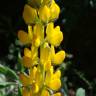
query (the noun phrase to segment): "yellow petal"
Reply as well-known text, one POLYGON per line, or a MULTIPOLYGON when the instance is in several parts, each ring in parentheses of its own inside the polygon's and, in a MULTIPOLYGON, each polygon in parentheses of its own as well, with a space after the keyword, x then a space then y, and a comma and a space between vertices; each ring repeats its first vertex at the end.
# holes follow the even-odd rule
POLYGON ((21 73, 20 72, 19 77, 23 85, 23 86, 27 87, 26 86, 30 85, 30 81, 28 80, 30 80, 28 75, 23 73, 21 73))
POLYGON ((30 90, 26 89, 28 88, 23 88, 22 91, 22 96, 33 96, 31 95, 30 94, 30 90))
POLYGON ((40 38, 37 38, 35 41, 34 45, 37 47, 39 47, 41 42, 40 43, 40 38))
POLYGON ((37 35, 41 37, 39 38, 42 40, 44 40, 44 26, 42 24, 38 24, 36 25, 37 27, 36 26, 37 30, 35 33, 39 34, 37 35))
POLYGON ((53 63, 57 65, 62 63, 65 58, 65 51, 62 50, 62 51, 57 52, 54 57, 53 62, 53 63))
POLYGON ((53 30, 54 26, 54 23, 52 22, 48 24, 46 30, 46 34, 50 34, 53 30))
POLYGON ((58 93, 53 94, 53 96, 62 96, 61 93, 58 92, 58 93))
POLYGON ((30 79, 33 83, 34 82, 36 78, 37 67, 33 67, 35 68, 30 68, 30 74, 29 72, 30 79))
POLYGON ((37 14, 36 9, 35 9, 30 6, 26 4, 24 7, 23 15, 24 21, 25 19, 26 24, 31 24, 35 22, 37 17, 37 14))
POLYGON ((51 45, 51 58, 52 62, 53 62, 55 54, 55 49, 53 45, 51 45))
MULTIPOLYGON (((48 33, 47 29, 48 30, 47 28, 46 32, 47 30, 47 39, 49 43, 55 46, 59 46, 61 42, 63 39, 63 34, 60 30, 60 27, 58 26, 51 31, 50 32, 50 28, 48 33)), ((51 29, 52 29, 52 28, 51 27, 51 29)))
POLYGON ((31 58, 31 50, 30 50, 27 48, 25 48, 24 51, 24 56, 31 58))
POLYGON ((49 44, 47 47, 46 43, 44 47, 43 45, 40 49, 40 61, 43 66, 45 70, 50 69, 51 65, 51 60, 50 51, 49 44))
POLYGON ((50 81, 53 77, 53 72, 54 70, 52 65, 51 67, 48 71, 47 69, 45 80, 45 85, 49 86, 50 82, 50 81), (50 78, 49 79, 49 77, 50 77, 50 78))
POLYGON ((39 47, 41 43, 44 39, 44 26, 41 24, 36 24, 34 27, 34 31, 33 44, 34 45, 37 47, 39 47))
POLYGON ((51 43, 55 46, 59 46, 61 42, 63 39, 63 34, 60 30, 60 27, 58 26, 57 25, 54 29, 53 33, 51 38, 52 40, 51 43), (54 39, 52 39, 52 38, 54 35, 54 39))
POLYGON ((51 59, 49 59, 46 63, 44 67, 46 71, 50 69, 51 65, 51 59))
POLYGON ((30 42, 28 36, 28 34, 22 30, 21 29, 18 33, 18 37, 21 42, 21 43, 26 44, 30 42))
POLYGON ((31 54, 32 58, 31 56, 32 60, 32 64, 35 64, 33 65, 38 64, 38 48, 37 48, 33 46, 31 48, 31 54))
POLYGON ((61 87, 61 83, 60 79, 53 79, 55 80, 51 80, 49 86, 49 88, 53 89, 51 90, 56 90, 56 91, 61 87))
POLYGON ((54 74, 52 79, 56 79, 56 78, 60 79, 61 75, 61 71, 59 70, 57 70, 54 74))
POLYGON ((41 69, 38 67, 36 72, 35 79, 36 84, 40 87, 38 88, 41 88, 44 82, 43 81, 43 77, 41 69))
POLYGON ((32 26, 30 25, 28 25, 28 35, 30 39, 31 41, 33 37, 32 26))
POLYGON ((45 4, 45 6, 40 8, 39 11, 39 17, 43 22, 47 23, 49 21, 50 15, 50 10, 45 4))
POLYGON ((31 67, 32 67, 32 59, 26 56, 23 56, 23 65, 28 68, 31 67))
POLYGON ((32 84, 32 89, 31 89, 33 93, 37 93, 39 90, 39 86, 35 83, 32 84))
POLYGON ((50 19, 51 17, 51 20, 53 20, 59 17, 60 9, 60 7, 54 2, 53 1, 50 7, 51 15, 50 19))
POLYGON ((44 88, 40 96, 50 96, 49 92, 46 90, 44 88))

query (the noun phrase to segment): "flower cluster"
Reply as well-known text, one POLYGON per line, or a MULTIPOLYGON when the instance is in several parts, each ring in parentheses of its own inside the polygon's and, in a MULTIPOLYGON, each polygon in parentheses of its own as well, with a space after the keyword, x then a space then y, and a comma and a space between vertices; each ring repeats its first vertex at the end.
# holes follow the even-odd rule
POLYGON ((57 70, 54 69, 54 66, 57 66, 61 64, 65 58, 65 51, 63 50, 61 50, 57 52, 55 52, 55 48, 59 46, 63 39, 63 34, 60 30, 60 27, 58 26, 54 27, 54 25, 53 21, 59 17, 60 9, 59 7, 54 0, 30 0, 27 2, 29 3, 24 6, 23 17, 25 22, 28 26, 28 32, 21 30, 18 33, 18 37, 21 43, 25 45, 29 45, 28 48, 24 48, 24 55, 22 58, 22 65, 29 70, 28 71, 26 74, 26 71, 21 73, 20 74, 20 79, 22 83, 22 95, 25 96, 60 96, 62 95, 58 92, 56 92, 60 89, 61 85, 60 76, 61 78, 61 73, 59 69, 57 70))

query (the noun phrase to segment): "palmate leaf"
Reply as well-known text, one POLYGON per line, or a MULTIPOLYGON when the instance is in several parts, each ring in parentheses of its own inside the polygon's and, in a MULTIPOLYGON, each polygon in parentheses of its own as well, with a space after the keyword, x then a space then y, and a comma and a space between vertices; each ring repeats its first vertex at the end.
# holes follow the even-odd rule
POLYGON ((15 81, 15 80, 19 80, 19 78, 15 71, 14 71, 11 69, 7 67, 0 64, 0 73, 4 74, 5 75, 11 79, 15 81))

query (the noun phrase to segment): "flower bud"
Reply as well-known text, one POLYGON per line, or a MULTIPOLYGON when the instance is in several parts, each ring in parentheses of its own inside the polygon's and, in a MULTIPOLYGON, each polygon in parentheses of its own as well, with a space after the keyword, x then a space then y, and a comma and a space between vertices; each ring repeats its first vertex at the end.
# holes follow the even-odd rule
POLYGON ((58 5, 54 2, 53 1, 50 7, 51 16, 50 19, 53 20, 58 18, 59 17, 60 9, 58 5))
POLYGON ((50 15, 50 10, 45 4, 45 6, 40 8, 39 11, 38 15, 39 13, 39 18, 45 23, 47 23, 49 20, 51 13, 50 15))
POLYGON ((36 9, 35 9, 30 6, 26 4, 24 7, 23 16, 23 18, 26 24, 31 24, 35 22, 36 20, 37 14, 36 9))
POLYGON ((60 30, 60 27, 58 26, 55 27, 55 29, 53 23, 49 23, 47 26, 46 31, 47 37, 46 37, 48 42, 53 45, 55 46, 59 46, 61 42, 63 39, 63 34, 60 30))

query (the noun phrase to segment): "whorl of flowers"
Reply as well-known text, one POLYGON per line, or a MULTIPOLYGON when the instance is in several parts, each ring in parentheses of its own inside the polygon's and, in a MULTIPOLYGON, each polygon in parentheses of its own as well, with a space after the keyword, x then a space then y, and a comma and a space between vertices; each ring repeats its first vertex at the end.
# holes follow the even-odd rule
POLYGON ((59 69, 55 70, 53 66, 57 66, 62 63, 65 58, 65 51, 63 50, 61 50, 57 52, 55 52, 55 48, 59 46, 63 39, 63 34, 60 30, 60 28, 59 26, 55 26, 54 28, 54 23, 53 21, 59 17, 60 9, 59 7, 54 0, 29 0, 27 5, 26 3, 25 7, 24 5, 23 18, 25 22, 28 26, 28 32, 23 32, 25 31, 21 30, 18 32, 18 37, 21 43, 25 45, 29 45, 28 48, 24 48, 24 55, 22 58, 22 65, 28 70, 27 74, 26 71, 21 73, 20 74, 20 79, 22 83, 22 96, 61 96, 61 93, 57 92, 60 88, 61 87, 61 83, 60 76, 61 78, 61 73, 59 69))

